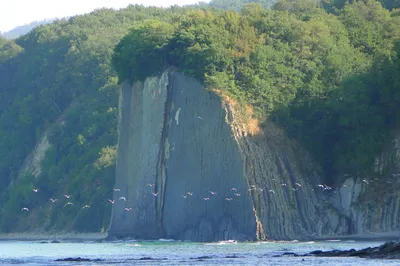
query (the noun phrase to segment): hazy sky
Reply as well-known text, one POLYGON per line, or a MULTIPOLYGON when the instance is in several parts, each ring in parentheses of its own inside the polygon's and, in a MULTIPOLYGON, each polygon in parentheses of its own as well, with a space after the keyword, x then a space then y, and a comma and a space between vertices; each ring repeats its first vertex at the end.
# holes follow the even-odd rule
MULTIPOLYGON (((29 23, 33 21, 38 21, 51 18, 58 18, 91 12, 95 9, 103 7, 110 7, 118 9, 128 6, 130 4, 142 4, 146 6, 162 6, 166 7, 172 5, 181 5, 197 3, 200 0, 0 0, 0 32, 5 32, 10 30, 17 26, 21 26, 29 23)), ((209 2, 208 0, 204 0, 201 2, 209 2)))

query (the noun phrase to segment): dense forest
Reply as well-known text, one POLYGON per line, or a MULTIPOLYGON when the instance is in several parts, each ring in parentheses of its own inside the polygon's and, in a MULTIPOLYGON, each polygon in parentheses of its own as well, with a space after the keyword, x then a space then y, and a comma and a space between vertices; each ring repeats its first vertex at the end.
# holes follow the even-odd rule
POLYGON ((115 171, 119 82, 128 79, 133 81, 157 74, 167 65, 173 66, 203 82, 208 89, 217 89, 254 108, 259 121, 269 119, 282 126, 290 136, 302 142, 323 167, 327 183, 334 184, 343 173, 361 174, 370 171, 375 154, 381 151, 389 137, 397 132, 400 97, 400 13, 398 0, 379 2, 372 0, 345 2, 340 0, 317 2, 309 0, 257 1, 236 1, 214 0, 209 5, 201 4, 185 8, 175 7, 164 9, 151 7, 133 6, 121 10, 101 9, 86 15, 73 17, 38 27, 26 35, 13 40, 0 39, 0 231, 51 230, 98 231, 107 229, 111 207, 108 201, 112 196, 115 171), (44 143, 49 145, 39 171, 26 171, 27 157, 39 142, 44 143), (75 204, 64 207, 67 201, 63 194, 70 194, 75 204), (29 207, 30 213, 20 211, 22 207, 29 207), (92 208, 81 209, 86 203, 92 208), (59 199, 54 204, 49 198, 59 199))
POLYGON ((358 1, 338 9, 326 3, 323 7, 313 1, 281 1, 275 4, 272 10, 266 10, 260 3, 245 5, 241 13, 204 10, 190 12, 173 23, 160 20, 147 21, 137 25, 121 41, 116 47, 113 62, 120 81, 129 79, 133 82, 158 73, 164 64, 172 65, 204 82, 207 88, 218 90, 256 109, 259 120, 270 119, 285 128, 288 134, 304 143, 325 170, 326 182, 333 184, 340 181, 336 176, 345 174, 362 175, 370 172, 376 156, 397 126, 397 115, 400 102, 398 90, 400 82, 399 62, 400 50, 400 18, 397 10, 389 11, 376 1, 358 1))

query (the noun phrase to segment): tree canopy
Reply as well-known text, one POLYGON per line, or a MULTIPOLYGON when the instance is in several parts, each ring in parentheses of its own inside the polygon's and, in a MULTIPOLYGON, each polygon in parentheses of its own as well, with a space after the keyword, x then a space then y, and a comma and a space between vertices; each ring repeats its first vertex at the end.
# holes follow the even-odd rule
POLYGON ((111 207, 107 199, 111 198, 115 175, 119 83, 126 80, 133 82, 159 73, 168 66, 173 66, 204 83, 208 89, 217 89, 254 108, 259 119, 271 120, 283 127, 289 136, 302 142, 324 169, 328 184, 338 182, 343 173, 361 174, 370 171, 376 154, 384 148, 386 142, 398 129, 400 74, 400 14, 398 0, 378 2, 371 0, 346 2, 339 0, 318 2, 309 0, 257 1, 229 1, 230 12, 226 0, 214 0, 210 4, 187 8, 173 7, 166 9, 138 6, 130 6, 122 10, 100 9, 86 15, 73 17, 38 27, 13 41, 0 39, 0 231, 22 231, 37 228, 53 230, 98 231, 108 227, 111 207), (42 148, 49 144, 40 167, 41 172, 23 171, 27 164, 26 159, 35 147, 42 148), (65 204, 64 194, 70 194, 76 203, 89 204, 92 208, 82 209, 78 204, 64 208, 65 204), (19 212, 23 206, 31 210, 28 214, 19 212), (59 199, 55 203, 49 202, 50 197, 59 199), (34 187, 43 193, 32 193, 34 187))
MULTIPOLYGON (((134 29, 120 41, 115 50, 113 64, 120 78, 132 81, 144 79, 142 70, 145 66, 139 58, 149 55, 165 59, 173 66, 205 83, 208 88, 217 89, 251 105, 262 119, 270 119, 283 126, 289 135, 303 142, 324 167, 328 182, 334 183, 338 174, 350 172, 356 174, 371 170, 374 157, 380 150, 385 139, 397 125, 396 109, 399 103, 394 95, 399 88, 397 78, 381 79, 382 75, 386 77, 398 77, 398 53, 396 43, 400 38, 400 22, 394 13, 384 9, 380 3, 372 0, 356 1, 333 13, 323 5, 311 0, 297 1, 285 0, 277 2, 271 10, 266 10, 262 4, 256 3, 244 6, 240 13, 232 11, 204 10, 191 11, 170 24, 167 31, 163 31, 162 41, 154 42, 147 34, 152 35, 154 24, 142 24, 139 29, 134 29), (133 49, 134 56, 129 57, 129 49, 138 45, 148 47, 142 55, 140 49, 133 49), (147 38, 137 38, 139 33, 147 38)), ((146 74, 157 73, 161 64, 157 63, 155 67, 146 64, 146 74)))

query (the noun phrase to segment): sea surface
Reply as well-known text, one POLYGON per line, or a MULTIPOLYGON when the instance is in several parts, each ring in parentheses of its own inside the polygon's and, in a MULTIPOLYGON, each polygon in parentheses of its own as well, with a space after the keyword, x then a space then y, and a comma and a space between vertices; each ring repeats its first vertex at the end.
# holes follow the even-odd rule
POLYGON ((42 243, 38 241, 8 241, 0 241, 0 265, 134 265, 288 265, 292 266, 301 265, 375 265, 400 265, 400 260, 384 260, 352 258, 295 257, 291 256, 275 257, 286 252, 294 252, 298 254, 303 254, 315 250, 349 249, 353 248, 358 249, 377 246, 383 244, 383 241, 354 241, 348 240, 344 241, 334 240, 329 241, 307 242, 294 241, 288 242, 257 242, 231 243, 227 242, 207 243, 182 242, 165 240, 140 242, 132 241, 110 242, 97 243, 92 241, 80 242, 42 243), (68 257, 78 257, 92 259, 99 259, 102 261, 84 262, 59 262, 54 260, 68 257))

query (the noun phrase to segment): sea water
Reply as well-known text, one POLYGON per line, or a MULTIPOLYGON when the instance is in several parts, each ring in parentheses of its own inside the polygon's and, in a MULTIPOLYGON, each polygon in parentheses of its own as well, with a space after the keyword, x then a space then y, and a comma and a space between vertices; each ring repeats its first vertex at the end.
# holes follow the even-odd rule
POLYGON ((169 241, 164 240, 158 241, 148 241, 144 242, 134 241, 105 242, 101 243, 91 242, 78 242, 42 243, 38 241, 0 241, 0 265, 288 265, 292 266, 301 265, 375 265, 400 265, 400 260, 384 260, 356 258, 312 257, 277 256, 289 251, 300 255, 315 250, 330 250, 337 249, 344 250, 353 248, 357 249, 378 246, 384 243, 375 241, 335 241, 301 242, 297 241, 287 242, 230 242, 204 243, 169 241), (79 257, 93 260, 98 259, 101 261, 81 262, 61 262, 55 260, 69 257, 79 257))

